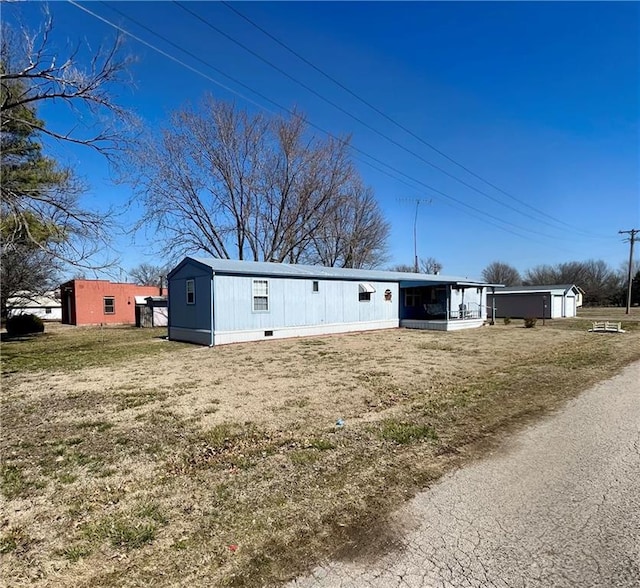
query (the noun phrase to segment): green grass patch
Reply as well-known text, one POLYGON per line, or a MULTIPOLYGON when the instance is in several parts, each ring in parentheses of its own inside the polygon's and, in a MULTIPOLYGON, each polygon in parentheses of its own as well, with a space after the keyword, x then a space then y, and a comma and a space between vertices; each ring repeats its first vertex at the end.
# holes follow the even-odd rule
POLYGON ((156 534, 156 524, 143 520, 137 520, 131 517, 117 516, 109 516, 95 524, 89 525, 84 529, 84 537, 90 541, 97 542, 108 540, 112 546, 127 549, 136 549, 154 541, 156 534))
POLYGON ((438 439, 437 433, 431 426, 427 425, 411 423, 394 420, 387 420, 382 425, 379 432, 380 437, 386 441, 391 441, 401 445, 411 444, 419 441, 428 440, 434 441, 438 439))
POLYGON ((83 558, 87 557, 92 553, 92 549, 85 545, 73 545, 61 551, 60 553, 63 557, 71 562, 76 562, 83 558))
POLYGON ((19 497, 23 497, 29 494, 34 490, 42 488, 44 484, 30 479, 24 475, 23 471, 18 466, 11 464, 5 464, 0 467, 0 486, 2 494, 7 500, 12 500, 19 497))
POLYGON ((159 341, 160 337, 166 336, 166 328, 145 329, 127 326, 121 327, 84 327, 57 329, 36 337, 2 342, 2 374, 31 373, 41 371, 73 371, 87 367, 95 367, 112 365, 128 361, 136 357, 157 354, 170 353, 187 344, 159 341))
POLYGON ((325 439, 319 438, 315 438, 308 441, 308 447, 321 451, 325 451, 335 449, 335 444, 325 439))
POLYGON ((162 392, 150 390, 141 390, 122 394, 116 399, 118 410, 125 410, 142 406, 158 401, 163 401, 166 397, 166 392, 162 392))
POLYGON ((11 527, 4 532, 0 537, 0 554, 5 555, 11 553, 18 553, 28 550, 31 540, 30 538, 23 529, 16 527, 11 527))
POLYGON ((150 502, 141 504, 133 513, 138 517, 144 519, 148 519, 160 525, 166 525, 169 521, 168 517, 163 513, 159 505, 155 503, 150 502))

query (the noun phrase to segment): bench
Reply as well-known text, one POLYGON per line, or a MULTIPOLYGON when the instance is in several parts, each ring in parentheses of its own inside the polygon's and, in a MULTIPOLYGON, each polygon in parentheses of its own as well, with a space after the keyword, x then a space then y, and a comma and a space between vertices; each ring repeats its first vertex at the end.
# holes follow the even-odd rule
POLYGON ((588 332, 605 332, 622 333, 626 333, 621 327, 621 322, 603 321, 596 321, 592 323, 592 327, 588 332))

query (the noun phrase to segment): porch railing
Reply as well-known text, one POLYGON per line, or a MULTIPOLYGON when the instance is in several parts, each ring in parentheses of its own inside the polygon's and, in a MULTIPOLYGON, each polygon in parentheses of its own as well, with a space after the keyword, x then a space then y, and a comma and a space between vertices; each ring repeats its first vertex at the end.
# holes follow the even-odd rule
POLYGON ((460 309, 454 310, 449 311, 449 319, 454 320, 458 319, 459 320, 480 319, 482 315, 480 305, 476 305, 473 309, 466 305, 461 305, 460 309))

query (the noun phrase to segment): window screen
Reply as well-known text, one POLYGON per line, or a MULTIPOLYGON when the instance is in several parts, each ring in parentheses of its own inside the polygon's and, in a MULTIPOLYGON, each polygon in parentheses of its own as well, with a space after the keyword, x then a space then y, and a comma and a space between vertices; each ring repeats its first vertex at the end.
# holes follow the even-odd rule
POLYGON ((269 311, 269 285, 267 280, 253 280, 253 311, 260 312, 265 312, 269 311))

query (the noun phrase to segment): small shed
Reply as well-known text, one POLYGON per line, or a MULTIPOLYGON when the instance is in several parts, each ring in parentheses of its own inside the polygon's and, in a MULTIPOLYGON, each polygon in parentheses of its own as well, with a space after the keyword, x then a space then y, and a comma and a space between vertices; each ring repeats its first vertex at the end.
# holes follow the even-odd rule
POLYGON ((168 325, 168 305, 167 296, 135 296, 135 315, 137 327, 159 327, 168 325))
POLYGON ((566 284, 563 285, 521 286, 505 287, 487 294, 487 304, 490 309, 495 308, 495 318, 536 318, 555 319, 576 317, 577 308, 581 303, 581 291, 575 284, 566 284))
POLYGON ((451 330, 481 327, 486 319, 486 290, 489 285, 481 281, 437 275, 288 264, 187 257, 169 273, 169 339, 192 342, 209 346, 253 340, 340 333, 399 327, 436 330, 451 330))

